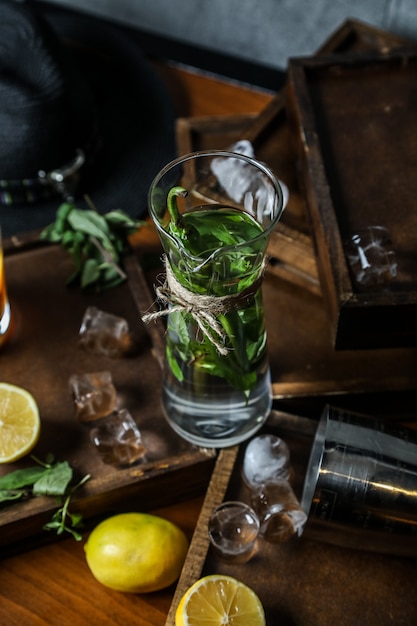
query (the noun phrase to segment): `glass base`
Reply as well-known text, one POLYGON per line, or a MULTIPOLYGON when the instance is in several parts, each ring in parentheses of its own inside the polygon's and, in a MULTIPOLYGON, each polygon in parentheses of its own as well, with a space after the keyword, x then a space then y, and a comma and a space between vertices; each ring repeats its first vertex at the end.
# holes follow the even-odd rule
POLYGON ((269 415, 272 404, 270 374, 268 369, 246 401, 241 392, 233 390, 226 396, 217 397, 213 394, 197 398, 183 395, 178 389, 165 385, 163 389, 162 404, 166 419, 175 432, 184 439, 200 447, 217 448, 229 447, 240 443, 250 438, 262 427, 269 415))

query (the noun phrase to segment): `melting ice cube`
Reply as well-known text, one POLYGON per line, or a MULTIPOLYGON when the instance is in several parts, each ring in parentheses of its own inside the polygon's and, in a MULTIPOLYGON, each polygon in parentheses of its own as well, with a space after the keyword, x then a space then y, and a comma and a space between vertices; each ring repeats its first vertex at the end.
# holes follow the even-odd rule
POLYGON ((242 476, 246 484, 251 488, 255 488, 262 484, 276 480, 287 480, 289 476, 289 471, 290 453, 287 444, 280 438, 271 434, 264 434, 256 437, 249 442, 245 451, 242 468, 242 476))
MULTIPOLYGON (((266 217, 271 218, 275 213, 275 204, 277 199, 272 190, 269 180, 259 171, 240 159, 216 157, 212 162, 211 168, 218 181, 233 201, 243 204, 246 210, 257 219, 261 225, 266 217)), ((229 151, 254 158, 255 156, 252 144, 247 140, 242 140, 229 147, 229 151)), ((278 178, 283 194, 283 210, 288 202, 289 192, 287 186, 278 178)))
POLYGON ((232 563, 243 563, 248 561, 254 553, 256 546, 256 542, 259 530, 259 521, 253 509, 244 503, 236 501, 227 501, 216 507, 210 517, 208 527, 211 544, 216 554, 221 558, 232 563))
POLYGON ((76 416, 81 421, 91 421, 107 415, 111 413, 116 409, 117 401, 117 393, 112 381, 111 373, 106 371, 79 374, 75 374, 70 377, 69 384, 75 406, 76 416))
POLYGON ((359 287, 364 288, 370 288, 383 287, 397 275, 397 265, 395 252, 391 248, 392 244, 388 230, 384 227, 380 226, 371 226, 354 234, 346 244, 346 255, 354 280, 359 287))
POLYGON ((82 321, 79 333, 79 343, 82 348, 94 354, 112 357, 113 358, 122 356, 130 350, 131 346, 131 338, 128 323, 124 318, 102 311, 90 305, 85 312, 82 321))
POLYGON ((119 466, 130 465, 145 457, 146 449, 143 443, 140 431, 130 413, 125 409, 120 409, 115 411, 111 414, 95 422, 93 427, 90 431, 90 439, 96 447, 99 454, 104 463, 119 466))
POLYGON ((260 486, 251 493, 251 503, 254 510, 258 516, 260 521, 260 534, 265 540, 273 543, 284 542, 291 538, 294 534, 301 535, 307 520, 307 516, 294 493, 290 483, 286 480, 282 480, 260 486))

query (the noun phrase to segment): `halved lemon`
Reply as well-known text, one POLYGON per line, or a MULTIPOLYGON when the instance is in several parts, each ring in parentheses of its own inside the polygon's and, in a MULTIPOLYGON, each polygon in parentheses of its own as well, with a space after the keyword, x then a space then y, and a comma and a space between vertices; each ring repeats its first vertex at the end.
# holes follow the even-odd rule
POLYGON ((21 458, 30 452, 34 447, 39 439, 40 431, 40 419, 38 406, 33 396, 25 389, 21 387, 3 382, 0 382, 0 463, 6 463, 15 461, 21 458))
POLYGON ((266 622, 263 606, 259 598, 252 589, 240 581, 232 577, 223 575, 208 575, 195 582, 185 593, 181 599, 176 611, 175 622, 176 626, 220 626, 224 625, 235 626, 265 626, 266 622))

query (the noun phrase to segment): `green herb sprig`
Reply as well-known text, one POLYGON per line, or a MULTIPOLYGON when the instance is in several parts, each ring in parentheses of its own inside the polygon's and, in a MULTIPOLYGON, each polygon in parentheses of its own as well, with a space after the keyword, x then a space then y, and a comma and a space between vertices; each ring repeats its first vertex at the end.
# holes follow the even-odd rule
POLYGON ((181 239, 187 239, 187 229, 185 225, 184 221, 178 209, 176 199, 179 197, 186 197, 188 194, 187 190, 178 186, 170 189, 168 193, 167 200, 167 205, 171 220, 169 225, 172 233, 181 239))
POLYGON ((62 507, 59 508, 54 514, 51 521, 45 524, 43 528, 46 530, 56 530, 57 534, 60 535, 66 532, 72 535, 76 541, 81 541, 82 536, 77 529, 82 527, 82 514, 70 512, 69 507, 74 491, 84 484, 90 477, 90 475, 85 475, 70 491, 66 497, 62 507))
POLYGON ((82 289, 99 292, 112 288, 125 280, 126 276, 122 267, 122 257, 128 246, 127 237, 135 233, 146 222, 133 219, 121 210, 114 210, 102 215, 98 213, 89 200, 90 209, 80 209, 70 203, 64 203, 58 208, 55 221, 44 229, 40 235, 40 239, 59 244, 70 253, 76 270, 67 280, 67 285, 79 284, 82 289))
POLYGON ((73 477, 73 470, 67 461, 55 462, 53 455, 49 455, 44 463, 35 457, 31 457, 38 465, 16 470, 0 477, 0 503, 12 503, 18 500, 40 496, 49 496, 61 498, 65 498, 63 505, 54 514, 51 521, 43 527, 47 530, 56 530, 58 535, 68 531, 77 541, 81 540, 81 535, 78 531, 82 526, 82 516, 78 513, 70 513, 69 507, 73 492, 90 479, 90 475, 86 475, 72 488, 70 484, 73 477))
POLYGON ((266 360, 266 336, 261 293, 257 284, 262 267, 262 252, 264 244, 260 236, 262 228, 254 219, 227 206, 213 208, 209 205, 200 206, 198 210, 180 214, 176 201, 188 194, 183 187, 172 187, 168 194, 167 204, 170 220, 167 229, 175 239, 177 247, 171 254, 178 257, 177 249, 184 253, 180 257, 188 259, 190 267, 195 261, 195 266, 188 270, 186 263, 172 263, 172 270, 179 282, 192 293, 219 297, 239 294, 255 286, 253 293, 245 302, 244 306, 217 315, 217 321, 223 329, 227 354, 220 354, 208 336, 197 334, 192 316, 186 309, 171 311, 167 324, 166 356, 168 365, 174 377, 181 382, 185 380, 202 381, 205 375, 224 379, 233 387, 242 391, 246 398, 257 384, 259 370, 266 360), (223 248, 224 253, 213 255, 215 251, 223 248))

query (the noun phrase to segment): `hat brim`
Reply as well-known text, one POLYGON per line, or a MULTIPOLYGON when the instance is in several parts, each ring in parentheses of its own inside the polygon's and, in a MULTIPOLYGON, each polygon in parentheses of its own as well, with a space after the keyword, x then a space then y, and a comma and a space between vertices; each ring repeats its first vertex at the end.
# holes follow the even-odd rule
MULTIPOLYGON (((147 191, 152 180, 162 166, 175 157, 175 111, 168 92, 162 80, 146 58, 138 42, 134 40, 126 30, 97 18, 70 11, 65 12, 42 8, 41 11, 69 50, 91 87, 96 101, 103 144, 103 152, 96 172, 89 185, 85 190, 100 213, 119 208, 135 218, 143 216, 147 210, 147 191)), ((56 199, 24 206, 0 206, 0 219, 3 235, 7 237, 43 227, 51 223, 62 200, 56 199)), ((80 207, 87 206, 82 197, 75 202, 80 207)))

